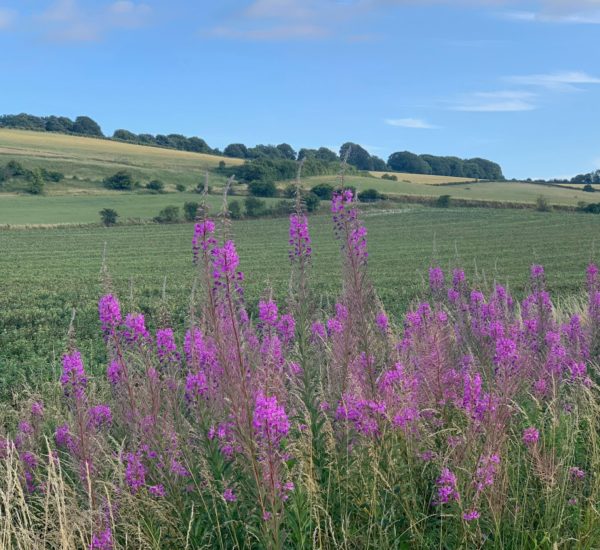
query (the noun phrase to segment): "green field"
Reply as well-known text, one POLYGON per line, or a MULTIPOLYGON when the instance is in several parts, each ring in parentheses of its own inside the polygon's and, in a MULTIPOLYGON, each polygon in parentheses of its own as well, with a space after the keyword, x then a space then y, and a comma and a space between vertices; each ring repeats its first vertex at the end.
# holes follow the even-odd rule
MULTIPOLYGON (((186 192, 182 193, 152 194, 124 192, 114 192, 109 194, 97 195, 57 195, 49 196, 9 195, 0 196, 0 225, 43 225, 100 223, 99 211, 105 208, 115 209, 119 215, 119 221, 152 219, 165 207, 171 205, 178 206, 183 215, 183 204, 188 201, 199 202, 202 195, 186 192)), ((207 202, 212 211, 218 211, 222 203, 222 197, 217 195, 207 195, 207 202)), ((229 201, 236 200, 236 197, 230 197, 229 201)), ((244 196, 237 199, 243 201, 244 196)), ((274 198, 267 201, 273 202, 274 198)))
MULTIPOLYGON (((46 193, 53 194, 96 192, 103 179, 119 170, 127 170, 144 183, 153 179, 161 179, 170 189, 179 183, 189 187, 203 180, 204 171, 216 168, 221 160, 230 165, 243 163, 240 159, 227 159, 217 156, 123 143, 107 140, 58 134, 4 129, 0 129, 0 164, 4 164, 9 160, 16 159, 29 169, 38 167, 58 171, 66 175, 66 179, 62 183, 46 185, 46 193)), ((224 179, 216 176, 217 181, 224 179)))
MULTIPOLYGON (((186 316, 194 274, 190 249, 192 225, 182 224, 169 226, 83 227, 0 231, 0 270, 3 287, 0 300, 0 393, 8 389, 16 376, 29 376, 34 372, 38 381, 52 375, 64 344, 72 308, 78 309, 75 324, 79 344, 97 367, 101 363, 104 348, 98 338, 96 302, 101 290, 99 275, 105 245, 114 287, 127 307, 143 310, 156 320, 159 296, 166 276, 166 295, 171 309, 180 320, 186 316)), ((596 237, 600 231, 600 216, 569 213, 541 213, 519 210, 421 208, 410 210, 386 211, 371 210, 364 215, 369 232, 370 271, 382 299, 390 311, 397 314, 422 292, 427 269, 435 257, 443 267, 462 265, 472 278, 477 272, 481 282, 497 278, 522 295, 531 262, 539 262, 546 266, 550 288, 565 297, 581 289, 585 267, 592 254, 596 237)), ((287 219, 264 219, 232 223, 241 259, 241 268, 246 274, 246 298, 252 307, 267 284, 271 284, 279 299, 285 296, 289 273, 287 253, 287 219)), ((333 239, 329 216, 311 217, 311 229, 314 239, 314 286, 319 296, 334 297, 339 288, 338 243, 333 239)))
MULTIPOLYGON (((347 176, 345 180, 347 185, 355 186, 359 191, 366 189, 373 188, 391 196, 396 195, 407 195, 437 197, 441 195, 449 195, 455 198, 489 201, 512 202, 534 204, 539 196, 545 197, 550 204, 576 206, 578 202, 597 202, 595 194, 573 189, 531 183, 506 181, 502 182, 489 182, 485 181, 448 185, 426 185, 422 183, 410 183, 403 181, 394 181, 358 176, 347 176)), ((320 183, 328 183, 334 186, 339 185, 339 179, 335 176, 317 176, 304 179, 304 185, 309 188, 320 183)))

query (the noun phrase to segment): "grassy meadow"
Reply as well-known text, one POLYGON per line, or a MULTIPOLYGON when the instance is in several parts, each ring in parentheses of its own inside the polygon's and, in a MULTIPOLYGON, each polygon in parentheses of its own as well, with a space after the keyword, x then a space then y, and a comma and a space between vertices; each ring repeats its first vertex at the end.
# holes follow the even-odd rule
POLYGON ((408 183, 416 183, 432 185, 441 185, 451 183, 463 183, 474 182, 478 180, 470 178, 447 176, 442 176, 422 174, 417 174, 398 172, 371 171, 369 172, 373 177, 381 178, 385 175, 395 175, 398 181, 408 183))

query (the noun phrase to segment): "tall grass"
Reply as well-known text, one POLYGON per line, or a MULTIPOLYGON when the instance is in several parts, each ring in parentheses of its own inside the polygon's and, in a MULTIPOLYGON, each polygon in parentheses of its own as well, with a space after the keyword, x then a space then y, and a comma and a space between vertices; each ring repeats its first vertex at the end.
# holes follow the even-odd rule
POLYGON ((332 548, 592 548, 600 546, 599 495, 599 411, 597 362, 600 351, 600 285, 596 266, 587 268, 587 305, 576 302, 555 307, 546 289, 543 267, 532 265, 530 295, 519 305, 502 285, 472 288, 459 268, 449 276, 434 264, 429 271, 430 293, 396 324, 384 311, 368 273, 367 235, 349 191, 340 191, 332 202, 332 215, 343 262, 343 287, 336 304, 323 306, 311 290, 311 237, 300 201, 290 219, 289 252, 292 270, 288 303, 277 305, 266 287, 255 319, 247 313, 238 258, 226 210, 214 220, 201 208, 191 243, 198 276, 187 323, 182 327, 170 326, 168 309, 162 309, 156 334, 149 334, 142 313, 124 314, 106 276, 106 293, 99 301, 99 319, 107 350, 106 379, 89 377, 74 338, 64 354, 62 377, 37 395, 23 393, 7 418, 7 432, 0 440, 0 547, 13 548, 332 548))

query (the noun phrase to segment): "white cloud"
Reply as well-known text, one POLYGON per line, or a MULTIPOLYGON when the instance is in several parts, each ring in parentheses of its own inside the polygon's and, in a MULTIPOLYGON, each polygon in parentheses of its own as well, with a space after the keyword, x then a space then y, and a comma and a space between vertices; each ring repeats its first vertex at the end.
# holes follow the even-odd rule
POLYGON ((528 86, 534 86, 557 90, 574 90, 578 89, 575 85, 592 84, 600 84, 600 78, 592 76, 584 72, 576 71, 562 72, 507 77, 507 80, 511 83, 528 86))
POLYGON ((421 119, 413 118, 403 118, 401 119, 386 119, 385 123, 391 126, 401 127, 415 129, 436 129, 440 126, 433 125, 421 119))
POLYGON ((207 34, 218 37, 238 39, 261 40, 274 40, 308 38, 320 38, 328 34, 328 30, 317 25, 303 24, 295 25, 279 25, 255 28, 250 27, 222 26, 216 27, 207 34))
POLYGON ((529 92, 513 91, 508 91, 486 92, 478 92, 466 95, 458 102, 451 106, 451 110, 469 112, 511 112, 530 111, 536 109, 537 105, 534 101, 537 95, 529 92))
POLYGON ((17 18, 17 12, 13 10, 7 9, 0 9, 0 30, 9 29, 17 18))
POLYGON ((117 28, 134 28, 142 26, 148 23, 151 9, 147 4, 125 0, 118 0, 100 7, 82 3, 77 0, 56 0, 54 4, 37 16, 46 37, 56 41, 74 41, 78 42, 95 41, 100 39, 109 32, 117 28))
POLYGON ((315 15, 315 11, 310 6, 311 2, 301 2, 297 0, 255 0, 244 12, 244 16, 255 18, 270 18, 293 19, 304 19, 309 18, 315 15))

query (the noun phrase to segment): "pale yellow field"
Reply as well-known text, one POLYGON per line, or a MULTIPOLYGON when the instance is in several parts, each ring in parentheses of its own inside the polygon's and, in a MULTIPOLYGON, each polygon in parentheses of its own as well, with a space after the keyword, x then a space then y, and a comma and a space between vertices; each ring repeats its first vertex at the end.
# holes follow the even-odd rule
POLYGON ((447 176, 441 176, 421 174, 417 174, 393 172, 387 172, 371 171, 370 174, 376 177, 381 178, 384 174, 395 175, 398 179, 398 181, 403 181, 411 183, 416 183, 432 185, 437 185, 447 183, 466 183, 478 181, 472 178, 466 178, 447 176))

